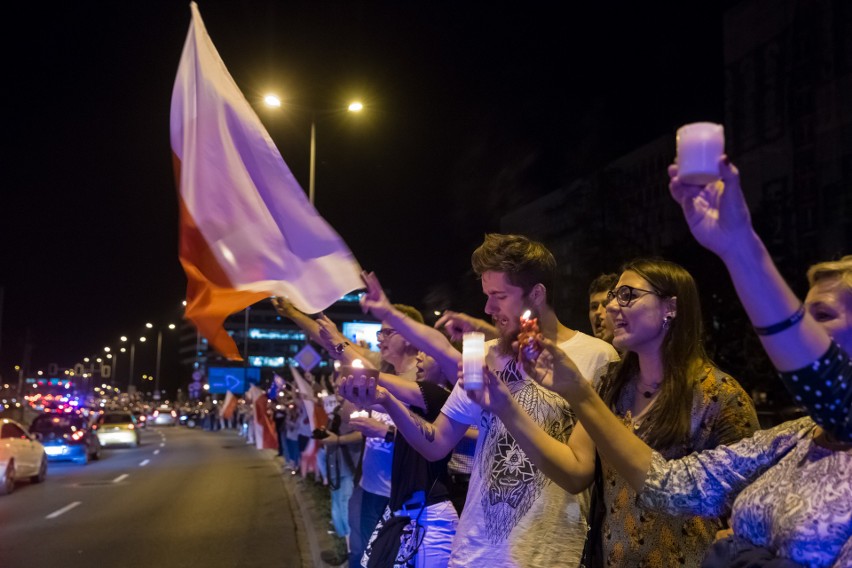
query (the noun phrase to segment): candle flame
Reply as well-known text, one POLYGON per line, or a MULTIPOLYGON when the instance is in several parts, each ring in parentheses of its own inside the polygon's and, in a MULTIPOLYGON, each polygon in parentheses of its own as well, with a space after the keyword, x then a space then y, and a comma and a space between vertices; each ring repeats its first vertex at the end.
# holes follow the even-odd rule
POLYGON ((362 369, 365 367, 360 359, 354 359, 352 363, 351 367, 356 368, 362 369))
POLYGON ((521 319, 524 320, 529 320, 531 316, 531 310, 528 309, 522 314, 521 319))

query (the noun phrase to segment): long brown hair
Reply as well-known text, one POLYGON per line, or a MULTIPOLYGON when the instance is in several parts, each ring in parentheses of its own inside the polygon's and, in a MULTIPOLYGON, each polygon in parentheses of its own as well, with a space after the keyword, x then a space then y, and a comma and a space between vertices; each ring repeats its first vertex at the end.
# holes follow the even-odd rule
MULTIPOLYGON (((659 397, 644 424, 646 441, 654 448, 663 449, 688 442, 691 434, 691 410, 694 386, 703 367, 712 363, 705 351, 703 341, 703 323, 697 288, 694 279, 683 267, 668 261, 657 259, 638 259, 625 263, 621 272, 632 271, 647 281, 655 292, 663 298, 676 297, 676 315, 670 324, 660 348, 663 367, 663 374, 659 397)), ((602 397, 611 408, 617 403, 624 389, 639 372, 639 359, 635 352, 628 351, 623 354, 622 361, 609 376, 602 387, 602 397)))

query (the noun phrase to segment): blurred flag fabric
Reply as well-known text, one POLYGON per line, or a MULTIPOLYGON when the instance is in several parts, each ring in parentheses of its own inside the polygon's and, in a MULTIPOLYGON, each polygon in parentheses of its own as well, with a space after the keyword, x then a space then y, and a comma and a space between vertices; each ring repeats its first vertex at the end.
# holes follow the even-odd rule
POLYGON ((255 440, 257 449, 278 449, 278 445, 277 434, 272 420, 267 411, 267 404, 268 398, 265 392, 254 384, 252 384, 246 397, 253 405, 254 414, 255 440))
POLYGON ((221 413, 222 418, 229 420, 233 417, 237 406, 237 397, 229 389, 226 393, 222 408, 221 413))
MULTIPOLYGON (((290 369, 300 396, 305 408, 310 425, 311 432, 318 428, 324 428, 327 424, 327 420, 318 420, 317 411, 317 407, 314 397, 314 390, 312 386, 301 374, 296 367, 291 365, 290 369)), ((306 447, 301 454, 300 465, 301 473, 303 477, 311 471, 318 475, 317 454, 319 450, 319 446, 316 440, 311 438, 306 447)))
POLYGON ((360 267, 343 240, 314 209, 247 100, 234 82, 208 35, 195 2, 190 3, 192 18, 178 69, 171 100, 170 135, 176 183, 179 190, 179 257, 188 279, 186 316, 217 351, 231 360, 242 359, 235 343, 222 326, 226 317, 268 296, 287 296, 299 310, 312 314, 323 310, 347 293, 362 287, 360 267))

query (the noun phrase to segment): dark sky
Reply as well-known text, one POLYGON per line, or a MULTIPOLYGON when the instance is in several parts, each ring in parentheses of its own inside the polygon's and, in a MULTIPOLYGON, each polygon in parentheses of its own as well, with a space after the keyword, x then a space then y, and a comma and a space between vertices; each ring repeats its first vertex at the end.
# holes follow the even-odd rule
MULTIPOLYGON (((363 267, 377 272, 394 300, 421 306, 424 295, 437 286, 457 286, 469 267, 469 255, 486 231, 496 231, 507 208, 536 198, 689 121, 723 119, 722 13, 732 2, 678 2, 665 9, 638 2, 536 3, 249 1, 200 0, 199 8, 213 42, 244 94, 251 101, 297 178, 307 188, 310 110, 341 108, 353 95, 363 99, 367 110, 359 116, 323 115, 317 123, 317 209, 344 238, 363 267), (266 91, 277 91, 298 108, 270 114, 258 102, 266 91)), ((4 290, 0 371, 7 378, 20 360, 27 332, 33 345, 32 369, 54 362, 67 366, 151 322, 171 321, 178 317, 186 283, 177 258, 177 219, 168 130, 171 89, 190 20, 189 2, 156 0, 143 2, 20 2, 4 10, 6 88, 4 186, 0 218, 3 240, 0 283, 4 290)))

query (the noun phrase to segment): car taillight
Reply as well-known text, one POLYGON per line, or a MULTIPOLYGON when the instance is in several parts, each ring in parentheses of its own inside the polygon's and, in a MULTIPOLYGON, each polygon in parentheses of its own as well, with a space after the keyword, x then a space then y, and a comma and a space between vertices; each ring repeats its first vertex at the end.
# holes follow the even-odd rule
POLYGON ((159 415, 159 411, 154 411, 153 413, 153 417, 155 417, 155 418, 159 415))
POLYGON ((76 432, 72 433, 71 437, 74 441, 78 441, 83 438, 85 434, 84 431, 74 431, 76 432))
POLYGON ((129 424, 129 429, 131 430, 135 429, 135 426, 133 424, 129 424))
POLYGON ((172 417, 176 417, 177 415, 175 411, 172 411, 171 413, 172 417))

